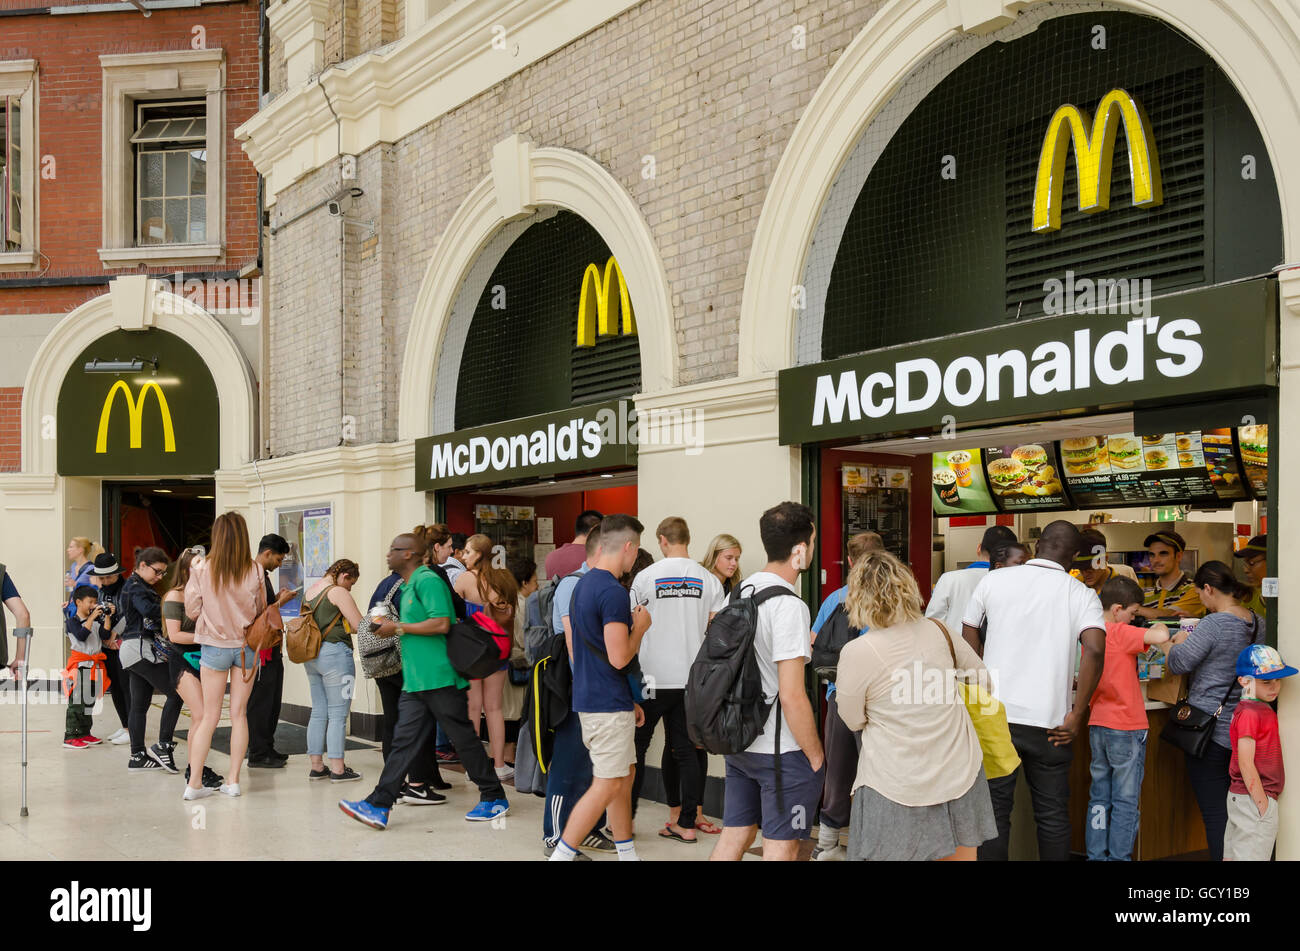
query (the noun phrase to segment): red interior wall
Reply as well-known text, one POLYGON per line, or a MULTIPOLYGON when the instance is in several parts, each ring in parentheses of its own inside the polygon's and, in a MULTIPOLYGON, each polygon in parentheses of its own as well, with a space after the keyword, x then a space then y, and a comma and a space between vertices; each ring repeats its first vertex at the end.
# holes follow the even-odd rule
POLYGON ((571 492, 537 497, 489 495, 470 492, 448 494, 446 498, 446 519, 450 531, 471 534, 475 529, 474 511, 477 504, 533 506, 537 517, 551 517, 554 521, 554 536, 556 546, 572 541, 575 521, 584 510, 593 509, 606 514, 623 513, 636 515, 637 491, 636 485, 583 492, 571 492))
POLYGON ((840 467, 844 464, 874 464, 898 467, 909 466, 912 474, 912 487, 909 497, 909 548, 910 564, 924 600, 928 600, 930 592, 932 513, 929 498, 930 472, 930 458, 927 454, 914 457, 824 449, 821 455, 821 510, 818 514, 819 551, 826 582, 820 586, 821 600, 846 583, 845 565, 841 563, 843 548, 842 488, 840 467))

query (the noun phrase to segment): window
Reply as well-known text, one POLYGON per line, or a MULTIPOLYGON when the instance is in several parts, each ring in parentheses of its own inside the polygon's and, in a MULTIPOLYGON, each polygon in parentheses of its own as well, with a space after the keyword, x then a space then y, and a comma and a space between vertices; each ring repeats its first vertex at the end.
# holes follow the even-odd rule
POLYGON ((202 244, 206 242, 207 166, 205 104, 201 101, 160 104, 137 104, 136 132, 130 139, 135 148, 136 175, 135 240, 138 245, 202 244))
POLYGON ((22 119, 21 99, 12 96, 3 98, 3 120, 0 124, 0 179, 3 201, 0 207, 0 221, 3 221, 4 251, 16 251, 21 249, 22 241, 22 119))
POLYGON ((36 242, 36 65, 33 60, 0 62, 0 270, 28 269, 37 261, 36 242))

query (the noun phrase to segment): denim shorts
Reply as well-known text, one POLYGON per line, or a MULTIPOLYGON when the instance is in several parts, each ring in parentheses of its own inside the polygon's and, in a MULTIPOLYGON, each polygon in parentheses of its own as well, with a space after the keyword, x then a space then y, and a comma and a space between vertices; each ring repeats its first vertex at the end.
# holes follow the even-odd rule
POLYGON ((225 672, 233 666, 239 666, 241 651, 244 655, 243 664, 245 668, 254 668, 257 664, 257 653, 250 647, 232 648, 216 647, 205 644, 201 646, 200 667, 206 669, 225 672))
POLYGON ((823 792, 826 765, 815 772, 803 751, 786 751, 781 757, 781 794, 778 798, 774 754, 744 752, 726 756, 723 825, 729 827, 761 826, 763 838, 777 841, 809 838, 811 825, 823 792))

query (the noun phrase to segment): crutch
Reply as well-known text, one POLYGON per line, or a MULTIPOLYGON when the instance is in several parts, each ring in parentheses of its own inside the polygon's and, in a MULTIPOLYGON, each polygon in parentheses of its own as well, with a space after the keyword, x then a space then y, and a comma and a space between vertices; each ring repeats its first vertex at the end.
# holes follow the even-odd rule
POLYGON ((30 626, 14 629, 15 638, 20 642, 21 652, 24 659, 21 668, 21 681, 15 678, 20 690, 21 750, 21 799, 20 816, 25 817, 29 815, 27 803, 27 673, 30 654, 30 641, 33 630, 30 626), (25 639, 27 644, 21 644, 25 639))

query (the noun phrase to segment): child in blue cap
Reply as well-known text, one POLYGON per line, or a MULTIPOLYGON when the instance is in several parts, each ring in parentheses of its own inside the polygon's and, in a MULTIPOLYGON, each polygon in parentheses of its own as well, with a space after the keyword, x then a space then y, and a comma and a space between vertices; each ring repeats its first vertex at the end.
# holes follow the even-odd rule
POLYGON ((1224 843, 1224 861, 1268 861, 1272 855, 1278 827, 1278 800, 1284 784, 1284 770, 1276 713, 1269 704, 1277 699, 1281 688, 1281 679, 1295 675, 1298 669, 1285 665, 1277 649, 1258 643, 1243 650, 1237 659, 1236 672, 1243 691, 1241 702, 1237 704, 1230 726, 1231 747, 1230 782, 1227 805, 1229 817, 1224 843))

